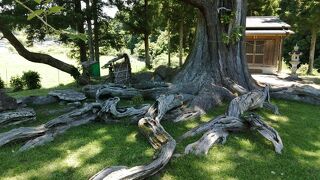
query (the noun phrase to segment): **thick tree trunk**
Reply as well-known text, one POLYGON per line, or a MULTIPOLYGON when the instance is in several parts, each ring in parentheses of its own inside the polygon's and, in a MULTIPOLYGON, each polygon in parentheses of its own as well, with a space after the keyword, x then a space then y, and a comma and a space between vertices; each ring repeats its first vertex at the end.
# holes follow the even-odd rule
POLYGON ((175 83, 181 83, 193 82, 197 86, 201 86, 212 83, 218 85, 225 86, 229 89, 230 81, 241 86, 247 90, 251 90, 255 87, 254 82, 249 73, 245 56, 243 41, 243 37, 236 35, 242 30, 242 36, 244 36, 245 18, 246 9, 245 6, 246 2, 241 0, 223 1, 206 1, 184 0, 184 2, 191 4, 199 9, 199 14, 196 37, 194 47, 187 60, 183 68, 177 75, 175 78, 175 83), (229 23, 224 23, 220 22, 220 17, 229 14, 229 16, 235 15, 229 23), (224 37, 229 36, 229 43, 226 43, 224 37), (231 37, 237 36, 240 40, 231 37))
POLYGON ((47 64, 48 65, 58 69, 69 74, 81 84, 88 84, 88 80, 80 75, 80 73, 77 68, 72 65, 66 63, 46 54, 38 53, 28 51, 23 45, 12 33, 0 20, 0 30, 5 38, 9 41, 11 45, 15 48, 19 55, 32 62, 39 63, 47 64))
POLYGON ((150 69, 152 68, 151 63, 149 51, 149 37, 150 33, 149 30, 150 26, 148 20, 148 0, 144 0, 144 18, 146 25, 144 35, 145 54, 145 60, 146 68, 150 69))
POLYGON ((179 25, 179 66, 181 67, 183 63, 183 52, 184 54, 183 50, 183 46, 184 34, 184 25, 182 20, 179 25))
POLYGON ((149 34, 145 33, 147 34, 144 34, 144 38, 145 52, 145 64, 148 69, 151 69, 152 68, 151 63, 149 51, 149 34))
POLYGON ((313 69, 314 65, 314 61, 315 49, 317 36, 317 32, 316 29, 312 29, 311 34, 311 41, 309 55, 309 62, 307 74, 312 74, 313 69))
POLYGON ((88 29, 88 38, 89 54, 90 58, 89 59, 90 61, 94 61, 94 49, 93 38, 92 25, 91 21, 92 19, 91 8, 89 0, 85 0, 86 6, 86 16, 88 17, 86 17, 88 29))
POLYGON ((171 64, 171 24, 169 19, 168 24, 168 65, 170 68, 171 64))
MULTIPOLYGON (((82 13, 83 13, 81 9, 81 2, 78 0, 74 0, 75 8, 75 14, 77 19, 76 20, 76 27, 78 32, 83 34, 85 33, 84 26, 84 19, 82 13)), ((85 62, 87 61, 87 57, 86 53, 87 49, 86 50, 86 45, 85 41, 81 40, 80 39, 77 43, 77 44, 79 47, 80 56, 80 60, 81 62, 85 62)))
POLYGON ((92 3, 93 11, 94 27, 94 49, 95 57, 95 61, 99 62, 100 61, 99 48, 99 30, 98 13, 98 0, 93 0, 92 3))
MULTIPOLYGON (((86 34, 85 33, 84 24, 85 20, 83 14, 83 13, 81 5, 81 1, 77 0, 74 0, 74 3, 75 7, 74 7, 76 22, 76 26, 78 33, 86 34)), ((78 46, 79 47, 80 61, 83 64, 83 63, 87 62, 87 49, 86 42, 83 40, 79 39, 76 43, 78 46)), ((87 66, 83 65, 82 65, 83 71, 83 76, 89 79, 89 70, 87 66)))

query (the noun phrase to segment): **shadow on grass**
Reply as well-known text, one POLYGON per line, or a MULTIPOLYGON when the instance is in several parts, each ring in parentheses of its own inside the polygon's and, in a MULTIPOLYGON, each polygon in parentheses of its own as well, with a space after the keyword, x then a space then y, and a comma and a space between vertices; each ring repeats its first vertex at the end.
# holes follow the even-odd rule
MULTIPOLYGON (((265 121, 278 131, 284 143, 284 149, 281 155, 275 153, 272 144, 256 132, 251 132, 232 134, 228 137, 226 144, 213 147, 206 156, 201 157, 190 155, 172 159, 162 172, 151 179, 320 179, 320 130, 319 114, 320 107, 293 102, 275 101, 283 115, 277 116, 262 110, 257 112, 265 117, 265 121)), ((59 136, 52 142, 23 153, 15 153, 22 143, 7 145, 0 149, 0 175, 1 179, 11 178, 16 179, 86 179, 105 167, 115 165, 124 165, 131 166, 140 165, 151 161, 154 151, 143 136, 139 134, 137 125, 108 125, 100 123, 92 123, 71 129, 64 134, 59 136)), ((223 106, 216 109, 201 119, 180 123, 163 122, 165 128, 176 139, 189 129, 207 121, 214 116, 222 114, 227 107, 223 106)), ((185 146, 201 137, 197 137, 188 139, 178 144, 177 153, 183 152, 185 146)))
MULTIPOLYGON (((228 137, 226 144, 213 147, 206 156, 199 157, 191 155, 185 156, 172 160, 161 175, 161 179, 320 179, 320 123, 319 119, 320 107, 293 102, 276 101, 275 103, 279 106, 282 116, 275 116, 268 112, 260 110, 259 113, 265 117, 265 121, 276 129, 279 133, 284 143, 284 149, 281 155, 275 154, 272 144, 256 132, 251 132, 232 134, 228 137)), ((183 152, 183 148, 189 143, 193 142, 201 137, 186 140, 178 145, 178 151, 183 152)), ((188 122, 182 125, 188 127, 188 122)), ((176 138, 182 134, 176 134, 176 138)))
MULTIPOLYGON (((87 179, 94 174, 107 166, 118 165, 123 165, 134 166, 149 162, 154 152, 147 142, 138 132, 138 127, 133 125, 129 126, 121 124, 115 125, 107 125, 99 122, 95 122, 70 129, 63 134, 56 137, 54 141, 43 146, 37 147, 26 152, 18 153, 18 149, 23 145, 23 142, 15 142, 4 146, 0 148, 0 179, 87 179)), ((10 126, 5 129, 1 129, 1 133, 7 131, 13 128, 24 126, 28 127, 38 125, 48 121, 60 115, 59 113, 49 116, 45 113, 47 109, 61 109, 65 107, 60 105, 50 105, 46 106, 38 106, 34 107, 37 113, 38 121, 30 122, 14 126, 10 126)))

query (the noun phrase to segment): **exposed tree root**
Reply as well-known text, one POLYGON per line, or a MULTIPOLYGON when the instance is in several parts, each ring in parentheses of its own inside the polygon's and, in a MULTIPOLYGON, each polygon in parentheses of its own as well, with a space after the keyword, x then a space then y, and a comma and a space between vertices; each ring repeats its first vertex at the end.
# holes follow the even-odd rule
POLYGON ((119 85, 103 85, 96 91, 96 95, 95 97, 98 102, 100 102, 108 99, 112 97, 117 97, 125 99, 130 99, 136 96, 142 96, 142 94, 137 89, 119 85))
POLYGON ((122 122, 118 120, 113 119, 115 118, 130 117, 134 116, 142 117, 148 110, 150 106, 149 104, 145 104, 138 108, 129 107, 127 108, 118 108, 117 105, 120 100, 120 98, 116 97, 112 98, 110 98, 106 101, 102 103, 101 104, 101 109, 98 113, 98 118, 106 122, 122 122))
POLYGON ((164 115, 163 120, 170 120, 174 122, 180 122, 189 120, 194 119, 200 118, 200 115, 204 113, 204 112, 198 109, 193 108, 189 108, 185 106, 181 106, 181 107, 174 109, 164 115))
POLYGON ((311 86, 306 85, 302 86, 294 85, 293 86, 285 88, 281 88, 275 89, 271 92, 271 96, 274 98, 284 99, 289 100, 293 100, 307 103, 311 104, 320 105, 320 91, 317 89, 311 86))
POLYGON ((36 114, 34 110, 29 108, 22 108, 16 110, 8 111, 0 113, 0 127, 2 127, 10 125, 14 125, 29 121, 32 121, 36 119, 36 114))
MULTIPOLYGON (((229 132, 236 131, 242 131, 247 130, 250 128, 255 129, 266 138, 274 144, 276 153, 280 153, 283 147, 281 139, 276 130, 266 124, 262 120, 260 116, 251 114, 248 116, 242 117, 242 114, 247 111, 255 109, 261 107, 268 102, 269 98, 269 86, 267 86, 262 90, 255 90, 233 99, 230 103, 226 115, 222 115, 185 133, 185 134, 181 136, 180 140, 206 132, 199 140, 193 143, 188 145, 185 149, 185 154, 192 153, 199 155, 200 154, 207 154, 208 150, 215 144, 220 143, 224 143, 229 132)), ((268 105, 273 108, 275 113, 278 113, 278 109, 273 105, 268 105)))
POLYGON ((18 150, 21 151, 27 150, 53 140, 55 136, 64 132, 68 129, 72 127, 78 126, 92 121, 96 119, 96 115, 93 112, 96 107, 92 104, 88 104, 82 108, 63 115, 37 127, 23 127, 11 130, 11 131, 0 134, 0 146, 4 145, 13 141, 20 140, 30 140, 18 150))
POLYGON ((101 104, 99 103, 93 103, 84 105, 81 109, 77 109, 65 114, 58 117, 46 123, 36 127, 23 127, 11 130, 11 131, 0 134, 0 147, 8 143, 18 140, 28 140, 18 151, 24 151, 44 144, 53 140, 55 136, 63 133, 70 128, 89 123, 98 119, 103 120, 107 122, 112 120, 112 118, 120 118, 126 116, 143 115, 147 112, 149 105, 143 105, 140 109, 132 108, 117 108, 117 104, 120 99, 116 97, 108 100, 101 104))
POLYGON ((221 143, 223 144, 225 142, 228 135, 228 132, 218 128, 216 129, 214 129, 210 130, 203 135, 202 138, 195 142, 191 144, 187 145, 187 146, 185 149, 185 154, 193 153, 197 155, 202 154, 207 154, 211 146, 212 146, 217 143, 221 143))
POLYGON ((277 131, 273 128, 268 125, 264 122, 262 121, 262 117, 254 113, 250 113, 249 115, 244 117, 245 120, 249 122, 251 127, 253 130, 257 130, 260 134, 273 143, 276 152, 280 154, 281 154, 281 149, 282 151, 283 147, 282 141, 277 131))
POLYGON ((167 133, 160 123, 165 113, 172 109, 182 105, 183 101, 182 102, 183 97, 180 95, 170 95, 166 96, 160 96, 155 104, 150 107, 144 118, 140 119, 138 124, 141 131, 148 139, 148 140, 152 146, 160 151, 156 159, 150 163, 146 165, 129 168, 122 166, 117 166, 104 169, 92 177, 91 178, 92 180, 111 179, 142 179, 153 175, 159 171, 168 163, 172 156, 176 146, 176 143, 169 133, 167 133))
POLYGON ((269 103, 269 85, 262 90, 255 90, 245 93, 238 97, 233 98, 234 96, 230 91, 220 86, 210 85, 196 93, 195 89, 185 90, 182 85, 177 86, 167 87, 167 95, 160 95, 152 106, 148 105, 144 105, 138 108, 122 108, 116 107, 121 98, 112 96, 119 95, 127 98, 139 94, 144 94, 143 90, 129 89, 122 87, 101 86, 96 93, 96 103, 86 104, 81 108, 63 115, 37 127, 22 128, 14 129, 8 132, 0 134, 0 146, 16 140, 30 140, 21 147, 19 151, 24 151, 51 141, 58 135, 73 127, 88 123, 97 120, 108 122, 122 122, 117 118, 127 117, 131 117, 133 122, 138 122, 139 129, 147 138, 152 147, 160 151, 157 156, 151 163, 144 165, 130 168, 123 166, 117 166, 105 168, 90 178, 94 180, 103 179, 142 179, 153 175, 161 170, 170 160, 173 155, 176 145, 176 141, 165 130, 160 122, 164 119, 168 119, 177 122, 200 116, 202 108, 190 108, 184 104, 187 100, 192 106, 198 100, 210 97, 208 101, 213 101, 214 105, 221 102, 224 98, 233 99, 230 103, 226 113, 185 133, 180 140, 203 133, 202 138, 186 147, 185 154, 192 153, 199 155, 208 153, 209 149, 215 144, 225 142, 227 137, 230 132, 243 131, 251 129, 256 130, 262 135, 273 143, 277 153, 281 153, 283 147, 281 139, 277 131, 263 122, 261 117, 255 114, 244 115, 245 112, 261 107, 265 107, 271 110, 275 113, 279 113, 277 107, 269 103), (168 94, 182 90, 183 94, 168 94), (106 102, 104 98, 109 98, 106 102))

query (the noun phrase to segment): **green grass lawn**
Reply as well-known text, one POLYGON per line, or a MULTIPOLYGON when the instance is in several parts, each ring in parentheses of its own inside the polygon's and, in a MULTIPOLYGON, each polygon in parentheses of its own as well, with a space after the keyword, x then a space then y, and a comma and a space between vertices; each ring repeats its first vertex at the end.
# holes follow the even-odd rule
MULTIPOLYGON (((284 144, 284 149, 281 155, 276 154, 271 143, 266 140, 259 134, 255 132, 232 134, 228 137, 226 144, 213 147, 206 156, 200 156, 188 155, 172 159, 162 172, 151 179, 263 179, 320 179, 320 107, 294 102, 274 101, 279 106, 282 116, 277 116, 263 110, 258 111, 264 116, 267 123, 272 126, 279 132, 284 144)), ((70 129, 64 134, 59 136, 52 142, 26 152, 18 153, 18 149, 23 143, 18 142, 0 147, 0 179, 87 179, 106 166, 119 165, 135 166, 152 161, 154 151, 145 138, 139 134, 138 127, 134 125, 119 124, 115 125, 108 125, 101 123, 93 123, 70 129)), ((163 122, 164 126, 176 139, 189 129, 212 118, 224 112, 225 106, 216 109, 200 119, 182 123, 163 122)), ((38 121, 22 124, 26 126, 33 126, 50 120, 60 114, 47 115, 47 109, 63 109, 64 105, 53 105, 49 106, 34 107, 38 114, 38 121)), ((200 138, 196 137, 181 142, 177 147, 177 152, 181 153, 187 144, 200 138)), ((1 133, 15 126, 0 130, 1 133)))

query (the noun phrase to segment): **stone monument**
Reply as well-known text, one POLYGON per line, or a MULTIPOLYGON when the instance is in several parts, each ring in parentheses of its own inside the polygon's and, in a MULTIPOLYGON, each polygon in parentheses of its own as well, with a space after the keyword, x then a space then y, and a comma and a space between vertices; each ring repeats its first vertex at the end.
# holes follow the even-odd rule
POLYGON ((289 77, 286 79, 291 80, 299 80, 298 76, 296 72, 298 68, 297 67, 300 63, 300 57, 302 54, 301 50, 300 52, 299 50, 299 46, 296 44, 294 47, 293 51, 289 52, 289 54, 291 57, 291 61, 289 62, 292 66, 291 69, 291 73, 289 77))

